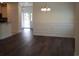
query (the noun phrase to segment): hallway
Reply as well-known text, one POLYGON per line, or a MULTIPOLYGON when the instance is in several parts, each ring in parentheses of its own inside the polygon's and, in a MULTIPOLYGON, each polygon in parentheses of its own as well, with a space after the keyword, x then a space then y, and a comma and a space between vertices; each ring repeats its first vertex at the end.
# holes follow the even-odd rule
POLYGON ((75 39, 71 38, 67 38, 55 37, 39 36, 34 36, 32 35, 32 31, 29 29, 26 29, 22 30, 22 32, 15 35, 11 37, 4 39, 0 41, 0 55, 4 56, 2 55, 7 56, 67 56, 74 55, 75 43, 75 39))

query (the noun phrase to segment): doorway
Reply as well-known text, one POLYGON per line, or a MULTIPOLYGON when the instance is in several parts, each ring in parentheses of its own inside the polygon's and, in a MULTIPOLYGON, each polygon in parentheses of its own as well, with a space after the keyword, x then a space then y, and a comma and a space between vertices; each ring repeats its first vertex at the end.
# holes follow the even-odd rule
POLYGON ((31 27, 32 19, 32 13, 31 13, 26 12, 22 14, 22 28, 27 29, 33 28, 31 27))
POLYGON ((21 20, 22 18, 21 23, 21 28, 24 29, 32 29, 32 7, 28 6, 26 7, 22 7, 21 20))

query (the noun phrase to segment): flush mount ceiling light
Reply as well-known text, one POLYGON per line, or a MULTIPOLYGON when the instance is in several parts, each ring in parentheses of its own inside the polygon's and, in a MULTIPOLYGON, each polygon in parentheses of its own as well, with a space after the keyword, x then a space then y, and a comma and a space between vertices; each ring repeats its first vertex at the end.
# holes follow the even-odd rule
POLYGON ((51 8, 48 7, 46 2, 45 1, 45 5, 41 7, 41 11, 46 11, 44 12, 48 11, 51 11, 51 8))

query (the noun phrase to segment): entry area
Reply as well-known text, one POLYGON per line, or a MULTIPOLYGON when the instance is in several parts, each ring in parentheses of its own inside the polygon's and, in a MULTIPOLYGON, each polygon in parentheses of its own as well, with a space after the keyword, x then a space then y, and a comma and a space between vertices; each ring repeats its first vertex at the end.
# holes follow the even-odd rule
POLYGON ((24 29, 31 29, 32 27, 32 7, 30 6, 25 6, 27 7, 22 7, 21 12, 21 28, 24 29))

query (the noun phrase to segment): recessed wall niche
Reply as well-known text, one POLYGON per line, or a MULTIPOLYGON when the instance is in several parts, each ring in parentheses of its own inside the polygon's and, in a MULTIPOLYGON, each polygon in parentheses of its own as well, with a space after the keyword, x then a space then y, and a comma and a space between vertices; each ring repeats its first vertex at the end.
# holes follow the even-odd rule
POLYGON ((0 3, 0 23, 6 23, 7 21, 7 3, 0 3))

